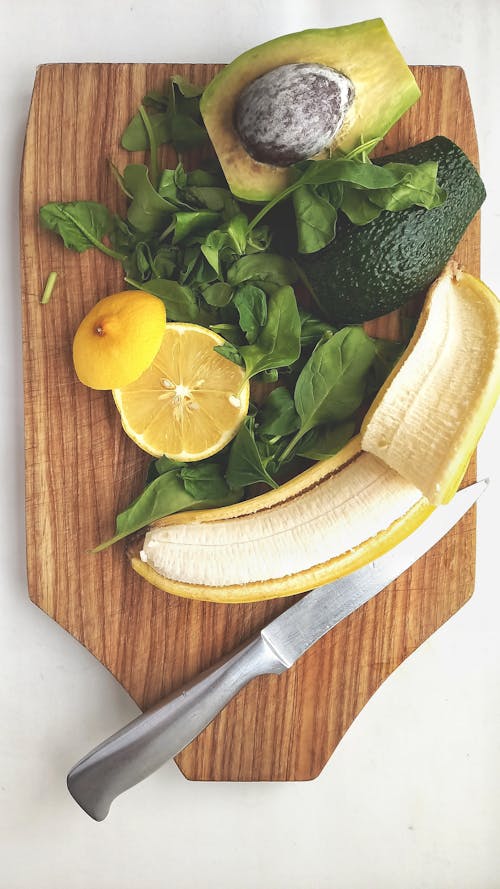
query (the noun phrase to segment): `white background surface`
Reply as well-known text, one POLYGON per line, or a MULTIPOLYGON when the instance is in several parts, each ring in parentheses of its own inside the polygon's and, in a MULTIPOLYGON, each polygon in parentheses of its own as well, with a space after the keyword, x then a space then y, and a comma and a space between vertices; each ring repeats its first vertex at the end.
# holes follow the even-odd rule
POLYGON ((199 784, 186 782, 172 763, 116 802, 107 821, 95 824, 73 803, 65 788, 65 772, 82 755, 138 712, 127 695, 99 663, 28 601, 24 564, 22 398, 17 227, 18 180, 24 128, 36 64, 58 61, 227 61, 250 46, 277 35, 312 26, 325 27, 382 15, 409 63, 461 64, 467 72, 476 117, 483 174, 489 195, 483 211, 482 277, 500 294, 498 140, 500 7, 495 0, 384 0, 335 4, 332 0, 200 1, 190 0, 84 0, 19 0, 2 4, 0 27, 0 99, 2 136, 0 240, 2 283, 0 325, 0 460, 2 495, 0 502, 0 889, 142 889, 203 887, 285 889, 497 889, 500 885, 498 826, 500 821, 500 712, 498 528, 500 481, 497 460, 500 415, 497 409, 479 448, 479 473, 492 475, 492 485, 479 508, 477 585, 473 599, 390 678, 365 707, 317 781, 301 784, 199 784))

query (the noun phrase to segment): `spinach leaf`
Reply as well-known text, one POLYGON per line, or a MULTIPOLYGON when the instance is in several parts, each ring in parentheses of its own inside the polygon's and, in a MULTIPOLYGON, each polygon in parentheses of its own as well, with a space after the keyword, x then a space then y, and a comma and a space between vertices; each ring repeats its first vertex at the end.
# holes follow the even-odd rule
MULTIPOLYGON (((242 345, 244 341, 241 329, 238 325, 225 322, 217 324, 210 325, 210 329, 224 338, 227 342, 229 344, 236 346, 242 345)), ((238 351, 238 361, 233 363, 237 363, 241 366, 245 366, 238 351)), ((225 354, 220 351, 220 346, 219 348, 219 354, 225 354)))
POLYGON ((300 320, 294 291, 290 286, 280 287, 269 299, 267 320, 254 344, 240 347, 240 353, 245 363, 247 379, 262 371, 292 364, 300 356, 300 320))
MULTIPOLYGON (((143 96, 142 105, 153 110, 148 115, 156 144, 171 143, 179 150, 193 148, 203 144, 207 139, 207 134, 202 124, 199 109, 199 97, 203 91, 203 87, 192 84, 180 75, 170 77, 163 93, 153 90, 143 96)), ((147 129, 143 118, 139 111, 129 123, 123 134, 121 143, 124 148, 130 151, 145 151, 150 145, 147 129)))
POLYGON ((326 459, 340 451, 354 435, 355 427, 356 423, 352 420, 348 420, 338 425, 333 425, 329 424, 317 427, 309 431, 298 444, 295 451, 295 455, 317 461, 326 459))
POLYGON ((301 422, 300 428, 288 446, 282 459, 286 459, 294 450, 299 440, 312 428, 323 424, 342 421, 351 416, 361 403, 365 392, 367 375, 375 354, 375 347, 370 337, 359 327, 346 327, 318 345, 300 373, 295 388, 294 396, 295 406, 301 422))
POLYGON ((254 418, 248 418, 241 427, 230 449, 225 478, 229 488, 233 490, 259 482, 263 482, 274 488, 279 487, 266 470, 265 463, 256 443, 254 433, 254 418))
POLYGON ((261 329, 265 325, 267 318, 267 298, 265 292, 260 288, 252 284, 243 284, 237 288, 233 301, 233 304, 238 312, 239 320, 239 326, 245 334, 247 342, 251 344, 255 342, 261 329))
POLYGON ((367 383, 367 395, 374 395, 381 387, 406 348, 405 344, 400 342, 379 338, 371 338, 375 348, 374 360, 371 367, 367 383))
POLYGON ((416 165, 393 162, 382 166, 370 163, 365 152, 352 152, 350 157, 338 157, 316 161, 306 161, 295 165, 298 176, 291 184, 261 209, 249 224, 249 233, 253 230, 270 210, 286 198, 293 196, 296 213, 300 252, 314 252, 324 246, 335 236, 334 210, 342 209, 355 222, 363 223, 379 214, 368 205, 367 201, 380 209, 395 211, 415 205, 431 209, 443 203, 445 195, 437 183, 437 165, 432 162, 416 165), (357 198, 353 193, 354 189, 366 192, 363 198, 357 198))
POLYGON ((327 322, 314 316, 312 313, 300 306, 299 307, 299 313, 301 324, 301 346, 305 348, 313 346, 318 342, 325 333, 335 333, 335 329, 327 322))
POLYGON ((312 186, 304 185, 293 192, 293 202, 297 232, 297 244, 299 253, 311 253, 320 250, 331 242, 335 237, 337 217, 337 207, 324 197, 312 186))
MULTIPOLYGON (((221 187, 189 186, 183 193, 185 199, 192 205, 200 207, 223 214, 224 218, 228 220, 240 214, 239 206, 229 190, 221 187)), ((245 216, 245 230, 247 221, 245 216)))
POLYGON ((225 343, 214 347, 214 351, 233 363, 244 368, 245 364, 244 361, 238 348, 230 342, 225 343))
POLYGON ((266 291, 266 284, 281 286, 294 283, 297 278, 297 272, 294 263, 277 254, 265 253, 256 253, 243 256, 230 267, 227 273, 227 279, 230 284, 237 285, 252 281, 256 283, 266 291))
POLYGON ((158 194, 150 180, 147 167, 142 164, 132 164, 125 168, 123 176, 126 189, 132 196, 132 201, 128 209, 127 217, 131 225, 140 232, 147 235, 162 231, 172 215, 172 205, 158 194))
POLYGON ((358 225, 365 225, 377 218, 381 214, 382 209, 371 202, 370 197, 371 192, 364 191, 347 185, 344 189, 342 204, 342 210, 352 223, 358 225))
POLYGON ((110 235, 115 228, 115 218, 105 206, 92 201, 63 202, 50 202, 39 209, 40 221, 44 228, 56 232, 62 239, 66 247, 81 253, 92 247, 96 247, 102 252, 122 262, 126 255, 113 250, 102 242, 103 236, 110 235))
POLYGON ((258 412, 256 417, 257 425, 257 433, 259 437, 263 436, 267 437, 284 436, 294 433, 300 427, 300 420, 296 411, 294 401, 287 388, 280 386, 271 392, 258 412))
POLYGON ((238 502, 242 497, 242 489, 235 487, 231 491, 217 471, 210 480, 206 475, 203 481, 204 469, 196 481, 195 473, 175 468, 161 474, 146 486, 144 490, 133 502, 130 506, 118 515, 116 521, 116 535, 94 548, 93 552, 102 551, 114 543, 162 518, 181 511, 216 507, 238 502), (182 476, 186 471, 186 481, 182 476))
POLYGON ((158 297, 164 302, 168 320, 175 321, 194 322, 199 319, 199 308, 195 297, 190 288, 181 285, 176 281, 157 278, 144 282, 139 282, 126 278, 127 283, 138 289, 143 290, 158 297))
POLYGON ((173 233, 173 244, 179 243, 195 233, 210 230, 220 221, 220 214, 209 210, 197 210, 195 211, 180 211, 175 214, 171 229, 173 233))
POLYGON ((400 180, 396 186, 390 189, 386 188, 372 189, 369 194, 370 201, 384 210, 395 211, 404 210, 412 206, 420 206, 428 209, 432 209, 442 204, 445 198, 445 193, 437 184, 438 163, 434 161, 427 161, 416 165, 397 163, 388 163, 382 168, 396 173, 400 180))
POLYGON ((228 489, 223 473, 222 467, 218 463, 210 462, 203 462, 199 463, 190 463, 181 468, 180 472, 180 476, 183 482, 186 493, 198 501, 218 501, 223 500, 227 497, 228 489))
POLYGON ((223 307, 229 304, 232 298, 234 292, 232 286, 224 282, 216 282, 203 290, 203 299, 210 305, 216 307, 223 307))
POLYGON ((316 348, 300 374, 295 389, 294 398, 297 411, 301 420, 301 437, 314 426, 324 423, 343 420, 350 416, 360 406, 364 393, 367 373, 375 355, 375 347, 370 337, 359 327, 345 327, 316 348))
MULTIPOLYGON (((129 151, 141 151, 148 149, 148 136, 141 113, 137 112, 131 120, 123 133, 121 140, 122 147, 129 151)), ((156 141, 159 146, 170 141, 170 136, 169 117, 165 111, 157 113, 150 113, 149 119, 154 132, 156 141)), ((144 104, 150 104, 143 101, 144 104)))

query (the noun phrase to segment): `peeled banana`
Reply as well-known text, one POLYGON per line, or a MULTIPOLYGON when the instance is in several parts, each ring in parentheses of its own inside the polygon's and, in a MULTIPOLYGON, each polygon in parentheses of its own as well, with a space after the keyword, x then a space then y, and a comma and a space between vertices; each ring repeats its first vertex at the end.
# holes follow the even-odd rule
POLYGON ((431 288, 412 341, 367 414, 361 432, 339 454, 316 465, 274 491, 233 506, 176 515, 160 521, 148 531, 143 542, 130 553, 133 568, 157 587, 178 595, 215 601, 249 601, 295 594, 342 576, 384 553, 418 526, 436 505, 449 499, 457 488, 500 390, 500 312, 498 298, 483 284, 451 263, 431 288))

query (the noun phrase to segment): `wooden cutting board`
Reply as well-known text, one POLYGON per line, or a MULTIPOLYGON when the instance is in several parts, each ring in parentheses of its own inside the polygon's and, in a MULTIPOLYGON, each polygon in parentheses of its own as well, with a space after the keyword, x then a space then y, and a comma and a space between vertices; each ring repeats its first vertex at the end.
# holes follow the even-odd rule
MULTIPOLYGON (((74 377, 71 359, 71 339, 82 317, 99 297, 123 289, 121 266, 93 249, 80 256, 63 248, 59 238, 38 228, 38 208, 47 201, 85 199, 101 200, 114 210, 125 209, 107 160, 119 166, 142 158, 119 149, 119 136, 147 90, 161 85, 173 71, 206 84, 221 66, 141 64, 56 64, 43 66, 37 72, 27 129, 21 184, 21 241, 25 416, 27 559, 30 598, 85 646, 117 677, 141 708, 145 708, 217 660, 290 604, 290 599, 243 605, 221 605, 181 600, 152 588, 129 568, 122 542, 101 555, 91 555, 88 549, 113 533, 115 515, 141 490, 148 458, 123 433, 110 393, 86 390, 74 377), (50 303, 39 304, 45 280, 53 269, 59 277, 50 303)), ((251 683, 176 760, 185 777, 197 780, 306 780, 317 776, 358 713, 382 682, 415 649, 465 603, 474 590, 475 514, 472 510, 442 542, 386 590, 338 626, 282 677, 265 677, 251 683)), ((380 153, 387 153, 442 133, 454 140, 477 162, 476 134, 464 71, 453 67, 415 67, 423 98, 386 137, 380 153)), ((472 274, 479 274, 479 218, 475 219, 457 250, 457 257, 472 274)), ((376 335, 397 335, 398 319, 396 314, 369 325, 376 335)), ((166 152, 164 160, 171 166, 175 158, 166 152)), ((473 465, 466 480, 476 478, 473 465)))

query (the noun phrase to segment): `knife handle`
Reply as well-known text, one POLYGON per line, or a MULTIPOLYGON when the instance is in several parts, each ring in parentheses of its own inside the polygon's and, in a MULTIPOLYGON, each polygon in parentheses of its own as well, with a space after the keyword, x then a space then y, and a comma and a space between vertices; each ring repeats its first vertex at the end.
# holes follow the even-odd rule
POLYGON ((269 673, 281 674, 286 667, 259 635, 250 642, 171 694, 99 745, 73 767, 67 777, 68 789, 75 800, 94 820, 101 821, 106 817, 112 802, 117 796, 147 777, 191 742, 251 679, 269 673))

